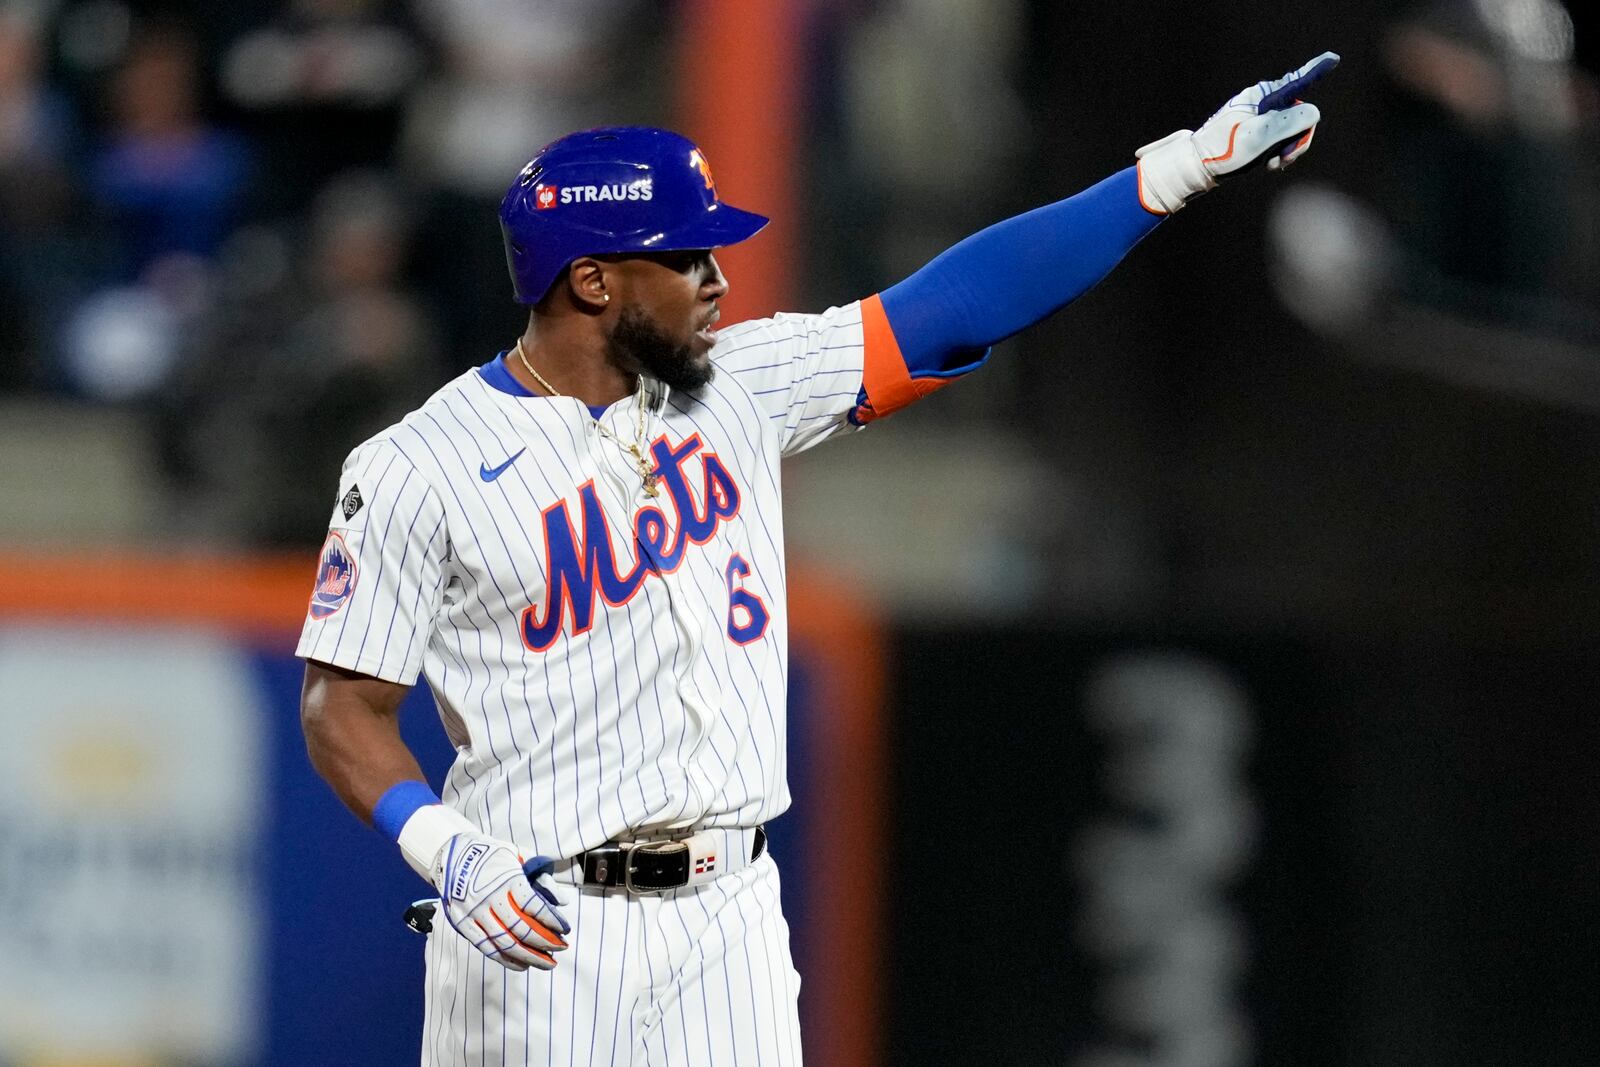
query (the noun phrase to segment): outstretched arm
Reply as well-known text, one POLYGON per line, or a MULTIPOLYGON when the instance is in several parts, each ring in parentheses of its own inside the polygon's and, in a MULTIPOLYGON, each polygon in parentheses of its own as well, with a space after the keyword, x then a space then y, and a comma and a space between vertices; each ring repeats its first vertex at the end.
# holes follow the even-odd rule
POLYGON ((1136 169, 1132 166, 1071 197, 1005 220, 968 237, 901 282, 881 293, 882 306, 912 374, 963 373, 984 349, 1037 322, 1094 287, 1163 217, 1141 207, 1136 169))
POLYGON ((1105 277, 1144 235, 1193 197, 1257 163, 1279 171, 1306 151, 1320 114, 1313 105, 1300 102, 1297 94, 1336 66, 1339 57, 1329 51, 1277 80, 1258 83, 1233 97, 1197 131, 1181 130, 1137 150, 1138 163, 1073 196, 999 223, 969 237, 881 295, 882 310, 912 379, 955 377, 975 367, 987 347, 1035 323, 1077 298, 1105 277))

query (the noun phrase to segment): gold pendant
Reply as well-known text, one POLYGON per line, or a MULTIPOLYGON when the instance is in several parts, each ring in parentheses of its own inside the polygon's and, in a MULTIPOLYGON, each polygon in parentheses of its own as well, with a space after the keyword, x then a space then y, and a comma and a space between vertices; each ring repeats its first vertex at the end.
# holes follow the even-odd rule
POLYGON ((647 494, 653 498, 659 496, 659 489, 660 477, 656 474, 652 472, 644 475, 643 482, 643 487, 647 494))

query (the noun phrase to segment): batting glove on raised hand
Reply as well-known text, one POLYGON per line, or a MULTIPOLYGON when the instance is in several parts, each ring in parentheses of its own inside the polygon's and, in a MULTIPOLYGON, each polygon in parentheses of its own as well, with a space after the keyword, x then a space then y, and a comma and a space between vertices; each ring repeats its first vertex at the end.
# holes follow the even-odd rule
POLYGON ((1178 211, 1191 197, 1215 187, 1219 179, 1263 161, 1273 171, 1289 166, 1308 149, 1321 114, 1315 106, 1299 101, 1298 94, 1337 66, 1340 56, 1326 51, 1298 69, 1272 81, 1262 81, 1234 96, 1197 131, 1181 130, 1137 150, 1139 195, 1146 209, 1159 215, 1178 211))
POLYGON ((517 972, 532 967, 548 971, 557 964, 553 954, 569 947, 562 936, 572 929, 557 909, 563 905, 548 877, 555 864, 542 856, 524 862, 512 845, 474 831, 459 833, 449 839, 434 861, 432 879, 440 894, 440 906, 450 926, 486 956, 517 972))

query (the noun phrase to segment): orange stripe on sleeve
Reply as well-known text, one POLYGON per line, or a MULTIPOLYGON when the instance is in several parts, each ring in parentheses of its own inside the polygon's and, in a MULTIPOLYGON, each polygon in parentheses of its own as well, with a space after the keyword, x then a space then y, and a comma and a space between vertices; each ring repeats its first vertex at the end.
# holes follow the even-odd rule
POLYGON ((863 384, 867 397, 866 403, 856 409, 856 420, 863 424, 892 413, 946 385, 952 379, 931 377, 918 379, 912 378, 879 297, 875 294, 861 301, 864 351, 863 384))

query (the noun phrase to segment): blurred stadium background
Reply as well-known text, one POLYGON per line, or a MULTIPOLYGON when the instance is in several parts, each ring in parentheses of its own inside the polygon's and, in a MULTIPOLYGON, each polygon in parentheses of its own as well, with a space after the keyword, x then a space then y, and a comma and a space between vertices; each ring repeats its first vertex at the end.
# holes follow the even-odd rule
MULTIPOLYGON (((722 257, 733 287, 725 320, 839 303, 883 288, 974 228, 1089 185, 1240 88, 1331 47, 1345 62, 1315 95, 1327 118, 1317 147, 1286 181, 1252 174, 1156 231, 1106 283, 1066 312, 1001 346, 985 372, 868 432, 789 464, 787 521, 797 573, 796 810, 774 829, 801 960, 810 1059, 817 1064, 1350 1065, 1592 1064, 1599 1062, 1600 691, 1600 73, 1593 7, 1547 0, 1288 5, 1024 0, 250 0, 232 3, 0 2, 0 773, 0 1063, 8 1067, 290 1067, 415 1062, 421 948, 397 923, 420 883, 309 774, 294 721, 300 667, 289 655, 341 458, 349 447, 516 336, 493 207, 524 158, 565 130, 617 121, 674 125, 706 145, 728 198, 776 217, 769 232, 722 257), (392 895, 396 922, 360 926, 353 901, 392 895)), ((449 754, 422 696, 406 724, 435 774, 449 754)))

